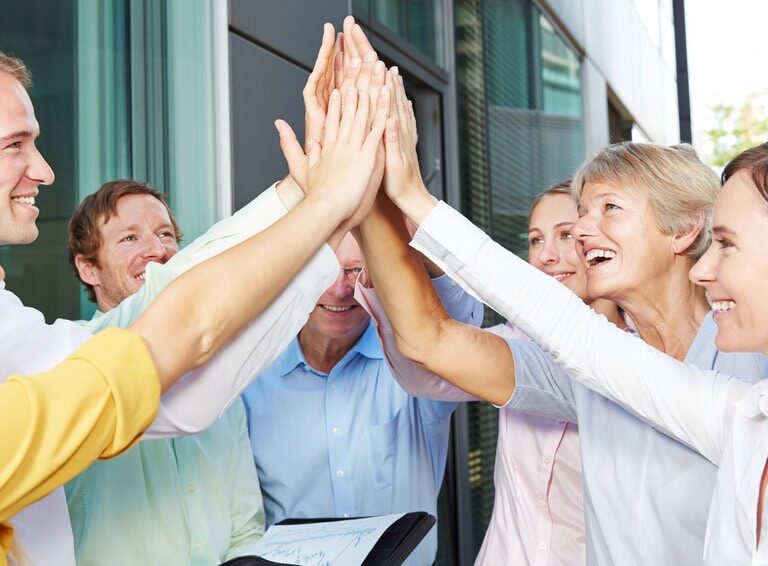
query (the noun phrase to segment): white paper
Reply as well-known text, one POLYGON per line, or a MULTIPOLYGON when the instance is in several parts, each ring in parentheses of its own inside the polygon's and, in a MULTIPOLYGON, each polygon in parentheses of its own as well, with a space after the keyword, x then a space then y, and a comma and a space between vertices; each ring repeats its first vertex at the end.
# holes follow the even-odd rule
POLYGON ((272 561, 307 566, 358 566, 363 562, 378 540, 390 526, 405 514, 401 513, 367 518, 295 525, 272 525, 262 538, 242 554, 247 555, 257 555, 272 561))

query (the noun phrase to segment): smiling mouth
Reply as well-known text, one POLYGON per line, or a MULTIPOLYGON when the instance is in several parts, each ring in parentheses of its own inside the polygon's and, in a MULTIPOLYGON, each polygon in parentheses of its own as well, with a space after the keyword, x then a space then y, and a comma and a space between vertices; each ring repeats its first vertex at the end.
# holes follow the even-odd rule
POLYGON ((34 206, 35 204, 35 197, 31 196, 29 197, 12 197, 11 199, 12 201, 17 203, 30 205, 34 206))
POLYGON ((594 267, 600 264, 605 263, 616 257, 617 253, 611 250, 601 249, 593 249, 586 253, 585 258, 589 267, 594 267))
POLYGON ((712 310, 716 313, 724 313, 734 309, 736 305, 736 301, 726 300, 720 300, 716 301, 712 301, 711 304, 712 310))
POLYGON ((575 274, 573 273, 575 272, 556 272, 552 273, 548 273, 546 274, 558 281, 561 281, 570 277, 575 274))
POLYGON ((143 283, 145 280, 145 273, 142 272, 142 273, 136 276, 135 277, 136 280, 138 280, 143 283))
POLYGON ((342 313, 348 311, 356 307, 353 305, 342 305, 338 306, 334 305, 319 305, 324 309, 330 312, 337 313, 342 313))

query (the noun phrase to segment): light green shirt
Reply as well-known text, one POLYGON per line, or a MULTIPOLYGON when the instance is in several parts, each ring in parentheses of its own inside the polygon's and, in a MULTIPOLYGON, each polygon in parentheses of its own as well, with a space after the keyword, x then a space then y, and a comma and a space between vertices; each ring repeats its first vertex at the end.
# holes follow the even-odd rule
POLYGON ((161 564, 165 566, 207 566, 216 565, 236 555, 260 538, 264 531, 264 509, 258 479, 251 453, 243 403, 234 404, 215 425, 199 435, 170 439, 144 440, 123 455, 111 460, 98 461, 65 486, 78 565, 114 565, 161 564))

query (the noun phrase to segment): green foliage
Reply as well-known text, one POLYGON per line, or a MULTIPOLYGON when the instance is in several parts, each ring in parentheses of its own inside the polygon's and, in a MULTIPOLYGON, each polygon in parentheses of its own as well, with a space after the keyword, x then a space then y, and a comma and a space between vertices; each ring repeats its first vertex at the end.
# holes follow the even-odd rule
POLYGON ((722 167, 743 151, 764 142, 768 141, 768 90, 750 93, 742 104, 738 106, 719 104, 711 108, 714 115, 714 126, 705 133, 712 145, 712 152, 710 158, 711 164, 718 167, 722 167))

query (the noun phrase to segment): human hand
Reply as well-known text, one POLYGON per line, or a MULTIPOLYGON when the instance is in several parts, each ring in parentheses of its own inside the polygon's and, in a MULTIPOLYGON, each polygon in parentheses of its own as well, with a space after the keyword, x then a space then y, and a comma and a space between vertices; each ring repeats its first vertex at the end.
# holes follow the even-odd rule
POLYGON ((384 136, 384 142, 386 154, 385 162, 384 187, 386 195, 413 221, 418 223, 407 210, 415 206, 424 207, 428 202, 437 202, 428 192, 421 177, 416 149, 418 137, 412 103, 407 99, 402 78, 395 66, 388 72, 387 84, 392 90, 393 107, 384 136))
POLYGON ((350 223, 356 223, 369 210, 376 192, 368 186, 375 161, 375 155, 385 127, 389 104, 389 92, 385 87, 375 109, 371 108, 367 92, 358 93, 354 88, 345 92, 343 108, 340 94, 335 89, 331 95, 324 128, 322 147, 311 140, 307 155, 303 152, 292 129, 282 119, 275 122, 280 133, 281 147, 291 170, 305 168, 304 174, 307 180, 308 199, 325 201, 333 204, 335 210, 350 223), (371 129, 367 129, 368 115, 372 112, 376 114, 371 129))

